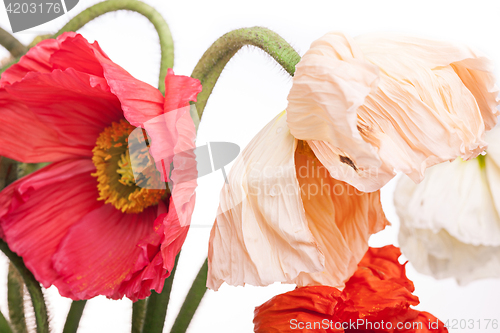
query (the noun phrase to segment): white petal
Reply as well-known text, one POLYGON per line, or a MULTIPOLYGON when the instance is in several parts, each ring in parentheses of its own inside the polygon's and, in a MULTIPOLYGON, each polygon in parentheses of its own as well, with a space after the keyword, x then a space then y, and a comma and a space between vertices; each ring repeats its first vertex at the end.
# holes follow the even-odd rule
POLYGON ((255 137, 238 158, 232 168, 228 178, 229 182, 222 190, 217 218, 211 233, 209 249, 209 267, 207 283, 208 288, 217 290, 224 281, 233 286, 248 284, 263 286, 278 282, 290 282, 302 272, 319 272, 324 270, 324 257, 308 227, 295 170, 294 155, 296 140, 290 133, 286 123, 286 115, 282 113, 272 121, 255 137))
POLYGON ((467 162, 457 159, 456 161, 435 166, 427 170, 425 180, 417 186, 407 178, 402 178, 396 187, 395 203, 401 223, 410 229, 426 229, 436 233, 443 229, 459 241, 474 245, 500 246, 500 219, 494 205, 485 171, 480 165, 477 159, 467 162))
POLYGON ((459 284, 464 285, 475 280, 483 278, 500 278, 500 247, 496 246, 477 246, 465 243, 459 241, 444 230, 435 233, 426 229, 408 229, 403 223, 400 228, 399 239, 399 243, 402 251, 416 270, 424 274, 430 275, 438 279, 451 278, 455 278, 459 284))

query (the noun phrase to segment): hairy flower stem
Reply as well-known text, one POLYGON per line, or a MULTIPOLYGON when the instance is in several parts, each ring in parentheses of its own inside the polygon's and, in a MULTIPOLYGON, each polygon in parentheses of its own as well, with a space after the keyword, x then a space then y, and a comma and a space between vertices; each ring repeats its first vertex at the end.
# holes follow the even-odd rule
POLYGON ((12 263, 10 262, 8 272, 8 280, 7 284, 8 288, 8 296, 7 294, 10 321, 13 329, 16 333, 27 333, 28 331, 25 318, 24 303, 24 283, 19 273, 12 263))
POLYGON ((300 56, 284 39, 274 32, 268 29, 261 27, 254 27, 234 30, 224 35, 214 42, 201 58, 193 71, 191 76, 200 80, 204 90, 198 96, 198 100, 196 106, 199 116, 201 117, 208 99, 222 71, 230 59, 244 46, 254 46, 260 48, 275 60, 293 77, 295 70, 295 66, 300 60, 300 56))
POLYGON ((109 0, 97 4, 90 7, 80 13, 72 19, 56 33, 53 37, 54 38, 68 31, 76 31, 92 20, 106 13, 119 10, 127 10, 136 12, 146 17, 154 26, 158 34, 161 48, 161 54, 160 71, 158 87, 163 94, 165 89, 164 82, 168 67, 173 69, 174 59, 174 45, 169 26, 159 12, 149 5, 137 0, 109 0))
POLYGON ((26 53, 28 49, 26 46, 21 43, 13 36, 8 32, 0 27, 0 45, 1 45, 7 49, 13 57, 18 57, 26 53))
POLYGON ((146 309, 146 301, 145 299, 143 300, 139 300, 133 303, 132 316, 132 327, 131 332, 134 333, 141 333, 142 325, 143 327, 145 313, 146 309))
MULTIPOLYGON (((200 80, 204 89, 198 96, 198 100, 196 104, 196 108, 198 112, 198 123, 201 118, 207 102, 219 77, 225 66, 234 55, 244 46, 250 45, 258 47, 264 51, 274 59, 293 77, 296 65, 300 60, 300 56, 284 39, 274 32, 268 29, 260 27, 253 27, 234 30, 220 37, 204 54, 196 66, 191 76, 200 80)), ((208 268, 208 260, 207 258, 199 271, 188 293, 172 328, 171 333, 185 333, 207 289, 206 283, 208 268)))
POLYGON ((144 324, 142 329, 142 333, 162 333, 166 316, 168 304, 170 299, 171 290, 180 254, 180 252, 176 258, 173 268, 169 277, 165 281, 163 289, 161 293, 152 292, 147 301, 146 311, 144 320, 144 324))
POLYGON ((80 320, 84 310, 87 301, 85 300, 81 300, 79 301, 73 301, 69 310, 63 330, 63 333, 76 333, 78 329, 80 320))
POLYGON ((207 290, 206 283, 208 268, 208 259, 206 259, 203 264, 198 273, 188 293, 176 319, 170 332, 173 333, 185 333, 199 305, 207 290))
POLYGON ((32 302, 35 314, 36 326, 37 324, 36 333, 47 333, 49 332, 47 311, 42 290, 40 285, 31 272, 26 268, 22 259, 15 253, 11 251, 7 244, 0 238, 0 250, 8 257, 10 261, 18 271, 23 279, 26 286, 31 297, 32 302))
POLYGON ((0 332, 5 333, 13 333, 13 332, 10 326, 8 321, 7 320, 4 316, 2 312, 0 312, 0 332))

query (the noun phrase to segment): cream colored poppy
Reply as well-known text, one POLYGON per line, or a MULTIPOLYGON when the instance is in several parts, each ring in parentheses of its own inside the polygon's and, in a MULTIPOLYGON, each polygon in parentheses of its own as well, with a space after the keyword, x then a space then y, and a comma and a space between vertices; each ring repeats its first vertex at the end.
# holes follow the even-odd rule
POLYGON ((352 39, 340 33, 329 33, 313 43, 297 66, 292 88, 288 97, 288 124, 292 134, 298 139, 307 141, 317 157, 336 179, 342 180, 365 192, 378 190, 399 172, 403 172, 416 182, 420 182, 427 167, 460 157, 466 160, 475 157, 487 147, 483 139, 485 131, 491 129, 497 122, 498 89, 495 85, 489 60, 472 49, 447 43, 402 36, 363 35, 352 39))
POLYGON ((291 135, 286 122, 286 115, 284 111, 266 126, 249 144, 235 162, 228 177, 229 183, 223 187, 217 218, 210 235, 208 287, 217 290, 224 281, 233 286, 247 284, 263 286, 277 282, 294 283, 300 286, 311 285, 328 285, 342 288, 345 282, 355 271, 358 263, 368 249, 368 237, 382 229, 388 224, 383 213, 378 192, 364 193, 345 183, 332 178, 314 155, 305 142, 297 140, 291 135))
POLYGON ((418 271, 439 278, 454 277, 461 285, 480 278, 500 277, 500 127, 497 127, 487 134, 486 140, 489 144, 486 155, 469 161, 458 159, 450 164, 441 164, 427 170, 424 181, 417 185, 407 178, 400 179, 395 194, 395 203, 400 222, 399 242, 403 252, 418 271))
POLYGON ((263 286, 277 282, 294 283, 299 286, 326 285, 341 288, 355 270, 357 264, 368 248, 368 239, 370 235, 383 229, 388 223, 382 211, 378 190, 399 171, 406 173, 415 181, 421 181, 426 167, 461 156, 466 159, 473 158, 485 149, 484 132, 496 123, 497 92, 488 60, 468 48, 416 38, 368 36, 352 39, 338 33, 330 33, 313 43, 297 66, 287 110, 272 121, 253 139, 236 161, 221 194, 218 214, 210 236, 208 287, 216 290, 224 282, 233 285, 249 284, 263 286))

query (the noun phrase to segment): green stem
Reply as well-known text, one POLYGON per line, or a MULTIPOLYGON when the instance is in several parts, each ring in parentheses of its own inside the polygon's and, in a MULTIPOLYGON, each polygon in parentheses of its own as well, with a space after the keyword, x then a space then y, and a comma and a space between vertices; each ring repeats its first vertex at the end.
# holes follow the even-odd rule
POLYGON ((9 313, 11 325, 13 329, 16 333, 27 333, 28 331, 25 318, 24 301, 24 284, 20 275, 16 268, 10 262, 8 272, 8 303, 9 313))
POLYGON ((9 323, 5 317, 4 316, 2 312, 0 312, 0 332, 5 333, 13 333, 12 329, 9 324, 9 323))
POLYGON ((170 332, 173 333, 185 333, 199 305, 207 290, 206 283, 208 268, 208 260, 206 259, 203 264, 198 273, 188 293, 176 319, 170 332))
POLYGON ((166 22, 159 12, 152 7, 142 2, 135 0, 109 0, 97 4, 88 8, 80 13, 72 19, 53 36, 54 38, 68 31, 76 31, 81 28, 87 23, 99 16, 109 12, 120 10, 127 10, 136 12, 146 17, 154 26, 158 34, 160 43, 161 53, 160 73, 158 86, 160 91, 164 94, 164 82, 166 74, 168 68, 173 68, 174 60, 174 45, 170 30, 166 22))
POLYGON ((78 301, 73 301, 69 310, 63 330, 63 333, 76 333, 87 301, 85 300, 82 300, 78 301))
POLYGON ((141 333, 142 326, 143 326, 146 308, 146 301, 145 299, 143 300, 139 300, 133 303, 132 322, 132 327, 131 332, 134 333, 141 333))
POLYGON ((162 333, 165 320, 174 278, 180 254, 179 252, 175 260, 174 266, 170 275, 165 281, 165 284, 162 292, 159 294, 153 291, 147 302, 145 318, 144 319, 144 324, 142 330, 143 333, 162 333))
POLYGON ((0 250, 4 252, 21 275, 31 297, 34 310, 37 329, 37 333, 47 333, 49 332, 47 311, 42 290, 40 285, 31 272, 26 267, 21 257, 20 257, 15 253, 11 251, 7 244, 0 238, 0 250))
POLYGON ((211 47, 207 50, 199 61, 192 73, 192 77, 199 79, 203 87, 203 91, 198 96, 198 100, 196 106, 199 116, 201 117, 208 99, 222 71, 227 63, 243 46, 250 45, 256 46, 264 51, 279 63, 292 77, 295 71, 295 66, 300 60, 300 56, 284 39, 274 32, 268 29, 260 27, 253 27, 234 30, 224 35, 214 42, 211 47))
POLYGON ((26 53, 28 49, 13 36, 8 32, 0 27, 0 45, 4 46, 11 54, 13 57, 17 57, 21 56, 26 53))
POLYGON ((10 159, 6 157, 0 156, 0 190, 1 190, 9 185, 13 182, 18 178, 17 172, 18 166, 18 162, 14 160, 10 159))

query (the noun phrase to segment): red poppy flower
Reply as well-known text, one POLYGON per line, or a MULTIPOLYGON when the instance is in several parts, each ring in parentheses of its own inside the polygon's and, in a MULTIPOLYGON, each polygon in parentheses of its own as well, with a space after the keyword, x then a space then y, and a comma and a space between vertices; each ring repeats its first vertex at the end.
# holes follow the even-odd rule
POLYGON ((382 248, 370 248, 358 265, 358 269, 346 284, 344 291, 328 286, 311 286, 299 288, 287 293, 276 296, 262 305, 256 308, 254 321, 256 333, 295 332, 319 332, 323 333, 340 332, 370 332, 405 333, 416 332, 420 333, 431 332, 441 333, 448 332, 443 323, 429 313, 415 310, 409 307, 419 303, 418 297, 413 295, 414 288, 413 283, 405 276, 405 265, 399 264, 398 258, 401 254, 400 250, 393 246, 386 246, 382 248))
POLYGON ((0 235, 16 253, 23 257, 26 265, 45 288, 55 284, 61 295, 75 299, 88 299, 100 294, 117 300, 125 295, 133 300, 147 297, 152 289, 160 292, 186 236, 194 206, 196 181, 196 161, 191 158, 180 158, 174 154, 194 148, 195 129, 189 114, 189 101, 194 101, 201 88, 199 81, 185 76, 177 76, 168 70, 165 97, 155 88, 134 78, 130 74, 110 60, 97 43, 89 44, 80 34, 66 33, 54 40, 45 40, 33 48, 2 75, 0 82, 0 114, 3 124, 0 140, 0 154, 25 163, 53 162, 42 169, 13 183, 0 193, 0 235), (136 184, 131 165, 148 154, 147 149, 142 156, 132 156, 126 146, 132 145, 127 136, 137 127, 149 127, 151 150, 155 160, 174 167, 169 179, 165 174, 162 184, 170 180, 175 184, 172 189, 151 189, 136 184), (187 175, 186 182, 177 181, 187 175))

